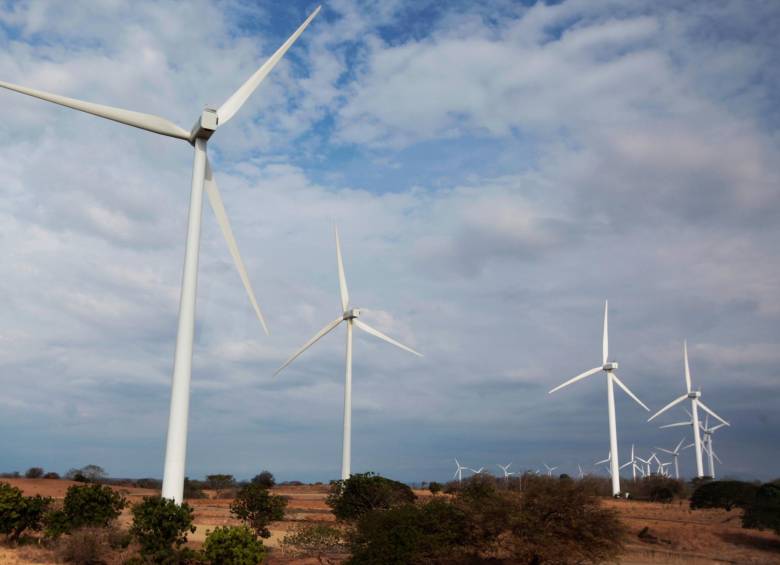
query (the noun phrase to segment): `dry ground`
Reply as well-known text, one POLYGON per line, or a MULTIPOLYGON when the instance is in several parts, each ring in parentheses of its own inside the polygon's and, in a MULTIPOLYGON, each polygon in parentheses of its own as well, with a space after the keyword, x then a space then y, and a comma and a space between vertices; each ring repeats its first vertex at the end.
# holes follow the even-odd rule
MULTIPOLYGON (((626 565, 656 565, 664 563, 689 563, 698 565, 731 563, 748 564, 780 564, 780 538, 772 533, 741 529, 739 511, 707 510, 690 511, 686 503, 676 503, 669 505, 631 501, 608 501, 604 503, 617 509, 631 532, 626 550, 620 562, 626 565), (644 527, 655 540, 640 540, 639 533, 644 527)), ((265 540, 265 544, 275 549, 288 530, 301 522, 333 522, 334 518, 325 503, 328 486, 275 487, 274 493, 290 497, 285 520, 271 525, 271 539, 265 540)), ((196 533, 190 536, 191 544, 196 547, 201 544, 207 531, 217 526, 239 523, 230 517, 229 508, 230 500, 211 498, 187 501, 195 508, 196 533)), ((62 499, 71 481, 36 479, 2 479, 20 488, 28 495, 39 494, 62 499)), ((0 547, 0 564, 24 564, 53 563, 50 551, 28 546, 16 549, 0 547)), ((149 489, 114 487, 133 502, 156 492, 149 489)), ((318 563, 317 559, 301 560, 287 560, 277 550, 268 562, 272 565, 288 564, 305 565, 318 563)), ((130 514, 126 510, 121 518, 122 525, 129 525, 130 514)), ((418 496, 431 496, 427 491, 415 491, 418 496)))

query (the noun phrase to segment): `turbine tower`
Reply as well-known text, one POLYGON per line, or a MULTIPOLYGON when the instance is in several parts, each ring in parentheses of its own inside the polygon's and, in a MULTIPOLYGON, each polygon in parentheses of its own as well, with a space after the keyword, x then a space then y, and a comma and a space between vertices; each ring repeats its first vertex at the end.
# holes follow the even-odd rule
POLYGON ((648 412, 649 410, 646 405, 639 400, 618 377, 615 373, 619 363, 608 361, 609 350, 608 345, 608 300, 605 303, 603 333, 602 354, 602 365, 580 374, 549 391, 550 394, 580 380, 584 379, 601 371, 606 372, 607 382, 607 397, 609 422, 611 479, 613 496, 617 496, 620 492, 618 449, 616 423, 614 395, 614 386, 615 382, 629 396, 648 412))
POLYGON ((719 416, 701 401, 701 392, 692 390, 687 347, 687 339, 684 343, 684 373, 687 392, 683 395, 668 404, 649 418, 648 422, 665 412, 674 406, 688 399, 691 401, 691 415, 692 419, 690 424, 693 429, 695 451, 697 472, 697 477, 704 477, 702 454, 702 449, 700 433, 700 424, 698 410, 699 406, 706 412, 726 425, 731 425, 719 416))
POLYGON ((346 322, 346 363, 344 401, 342 467, 341 476, 342 480, 349 479, 351 472, 351 449, 352 359, 353 326, 356 326, 366 332, 395 346, 419 356, 423 355, 384 334, 358 319, 360 315, 360 309, 350 307, 348 290, 344 270, 339 238, 338 229, 335 227, 335 235, 339 286, 342 314, 334 320, 329 323, 289 358, 273 375, 277 375, 317 341, 333 330, 342 322, 346 322))
POLYGON ((217 109, 205 108, 189 132, 167 119, 152 115, 79 100, 1 81, 0 87, 147 131, 187 141, 194 147, 194 156, 188 224, 180 300, 178 326, 173 373, 162 492, 162 496, 181 504, 183 496, 195 313, 198 262, 200 242, 203 194, 205 190, 253 308, 264 330, 268 332, 235 241, 207 156, 207 142, 218 127, 225 124, 234 116, 320 11, 318 6, 277 51, 241 86, 217 109))
POLYGON ((721 428, 725 425, 723 423, 710 427, 708 422, 708 418, 705 418, 705 422, 702 428, 703 433, 704 433, 703 448, 705 452, 708 456, 710 477, 714 480, 715 478, 715 466, 714 461, 717 460, 721 465, 722 462, 715 452, 712 443, 712 437, 715 431, 721 428))

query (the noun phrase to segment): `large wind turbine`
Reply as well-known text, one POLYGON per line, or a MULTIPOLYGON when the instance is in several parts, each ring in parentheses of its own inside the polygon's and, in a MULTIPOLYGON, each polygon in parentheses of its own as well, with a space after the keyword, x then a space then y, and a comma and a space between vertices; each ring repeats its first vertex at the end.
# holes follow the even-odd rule
POLYGON ((687 339, 684 343, 684 373, 687 392, 683 395, 668 404, 649 418, 648 422, 665 412, 674 406, 688 399, 691 401, 691 425, 693 430, 697 471, 697 477, 704 477, 702 454, 702 448, 700 434, 700 425, 698 411, 699 407, 727 426, 730 424, 720 417, 700 400, 701 396, 701 392, 692 390, 689 362, 688 360, 687 339))
POLYGON ((207 156, 207 142, 218 127, 228 122, 239 110, 319 12, 319 6, 265 63, 217 109, 206 108, 189 132, 167 119, 152 115, 79 100, 1 81, 0 87, 151 132, 187 141, 194 147, 194 155, 187 237, 180 300, 178 327, 174 364, 162 496, 181 504, 183 494, 194 326, 198 260, 200 243, 203 193, 205 189, 252 306, 267 334, 267 328, 251 287, 245 267, 239 253, 207 156))
POLYGON ((346 368, 344 400, 342 470, 341 477, 343 481, 350 477, 351 453, 351 404, 352 382, 352 350, 353 326, 356 326, 366 332, 387 342, 418 356, 422 356, 422 354, 384 334, 358 319, 360 314, 360 309, 350 307, 348 290, 345 276, 338 231, 336 227, 335 232, 339 286, 342 314, 334 320, 329 323, 289 358, 274 374, 275 376, 280 372, 316 342, 334 329, 342 322, 347 322, 346 368))
POLYGON ((549 391, 550 394, 580 380, 584 379, 601 371, 605 371, 607 378, 607 391, 610 443, 610 457, 612 488, 613 497, 620 493, 618 451, 614 394, 614 387, 615 383, 636 402, 646 410, 650 411, 648 407, 638 399, 618 377, 614 372, 618 367, 618 362, 608 362, 608 302, 606 300, 604 314, 602 360, 602 365, 580 374, 549 391))

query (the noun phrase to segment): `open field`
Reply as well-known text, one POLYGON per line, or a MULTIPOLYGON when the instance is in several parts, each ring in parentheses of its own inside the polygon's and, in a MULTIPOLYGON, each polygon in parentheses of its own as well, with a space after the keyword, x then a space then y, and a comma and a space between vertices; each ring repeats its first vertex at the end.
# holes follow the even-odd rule
MULTIPOLYGON (((671 563, 716 564, 730 563, 763 564, 780 563, 780 538, 770 532, 741 529, 739 511, 709 510, 690 511, 686 502, 668 504, 615 500, 605 500, 604 504, 617 508, 630 531, 626 551, 619 562, 628 565, 671 563), (650 529, 644 539, 638 535, 646 527, 650 529)), ((272 524, 270 539, 263 542, 274 549, 289 529, 299 522, 333 522, 334 518, 325 503, 328 486, 281 486, 272 490, 276 494, 287 496, 289 500, 285 521, 272 524)), ((238 523, 229 513, 230 500, 210 498, 187 501, 195 508, 196 533, 190 536, 190 543, 196 548, 205 538, 206 531, 218 526, 238 523)), ((28 479, 2 479, 20 488, 28 495, 39 494, 63 499, 68 486, 79 483, 62 480, 28 479)), ((24 547, 14 550, 0 547, 0 564, 14 564, 53 563, 50 552, 34 547, 24 547)), ((132 502, 157 492, 149 489, 114 487, 132 502)), ((317 563, 317 559, 301 560, 288 560, 277 552, 268 560, 270 564, 304 564, 317 563)), ((129 526, 130 516, 127 509, 120 518, 122 525, 129 526)), ((427 490, 416 490, 416 494, 421 497, 431 496, 427 490)))

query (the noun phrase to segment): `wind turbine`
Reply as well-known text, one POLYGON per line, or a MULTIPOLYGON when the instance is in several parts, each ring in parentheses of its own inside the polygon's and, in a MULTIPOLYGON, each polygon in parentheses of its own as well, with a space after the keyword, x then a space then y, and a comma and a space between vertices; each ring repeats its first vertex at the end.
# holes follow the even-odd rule
POLYGON ((338 231, 335 227, 335 235, 339 286, 342 314, 334 320, 329 323, 289 358, 273 375, 278 374, 317 341, 333 330, 342 322, 346 322, 346 366, 344 400, 342 469, 341 477, 344 481, 350 477, 351 449, 352 357, 353 325, 370 334, 417 356, 423 355, 407 346, 402 344, 358 319, 360 315, 360 309, 350 307, 348 290, 344 270, 338 231))
POLYGON ((462 471, 469 468, 461 465, 460 464, 456 458, 455 461, 457 468, 453 476, 453 480, 456 476, 458 479, 459 484, 463 483, 462 482, 462 471))
POLYGON ((719 416, 701 401, 701 391, 693 391, 692 389, 687 347, 687 339, 684 343, 684 373, 687 392, 683 395, 668 404, 649 418, 648 422, 660 415, 674 406, 688 399, 691 401, 691 423, 693 430, 696 459, 697 473, 698 478, 704 476, 702 456, 701 440, 700 436, 698 408, 700 407, 706 412, 722 422, 724 425, 731 425, 719 416))
POLYGON ((584 473, 582 468, 580 464, 577 464, 578 470, 578 478, 580 479, 584 478, 584 473))
MULTIPOLYGON (((637 467, 635 453, 634 448, 634 444, 632 444, 631 449, 631 456, 630 461, 620 466, 619 469, 620 470, 630 465, 632 468, 632 480, 636 481, 636 475, 637 467)), ((641 468, 639 468, 639 469, 641 473, 641 468)))
POLYGON ((476 470, 472 468, 467 468, 475 475, 479 475, 483 472, 484 468, 485 467, 481 467, 477 470, 476 470))
POLYGON ((675 479, 679 479, 679 472, 678 457, 686 437, 683 437, 674 449, 670 450, 658 447, 655 449, 657 449, 673 456, 673 459, 675 471, 675 479))
POLYGON ((548 477, 552 477, 552 471, 553 471, 559 467, 557 466, 549 466, 545 463, 543 463, 543 464, 547 471, 547 475, 548 477))
POLYGON ((618 368, 618 362, 608 362, 608 300, 605 303, 603 333, 602 354, 602 364, 581 374, 550 390, 549 395, 571 384, 602 371, 606 372, 607 380, 607 391, 610 443, 612 491, 614 497, 620 493, 618 450, 614 395, 614 384, 617 383, 623 391, 647 411, 650 409, 639 400, 617 376, 614 371, 618 368))
POLYGON ((509 464, 505 465, 497 464, 498 467, 502 470, 504 478, 508 480, 510 475, 516 474, 513 472, 508 471, 508 470, 512 463, 510 462, 509 464))
POLYGON ((318 6, 276 52, 241 86, 217 109, 206 108, 189 132, 167 119, 152 115, 79 100, 1 81, 0 87, 137 128, 186 141, 194 147, 194 155, 187 237, 180 299, 178 328, 172 380, 171 398, 162 493, 162 497, 181 503, 183 496, 194 326, 198 263, 204 187, 254 310, 264 330, 269 333, 254 295, 219 193, 207 156, 207 142, 218 127, 225 124, 234 116, 303 32, 320 10, 318 6))
POLYGON ((714 481, 715 477, 715 470, 714 461, 717 460, 721 465, 722 462, 715 452, 712 443, 712 437, 715 431, 725 426, 725 424, 721 423, 711 427, 709 426, 708 417, 706 416, 704 425, 701 427, 704 434, 703 448, 708 456, 710 476, 714 481))

